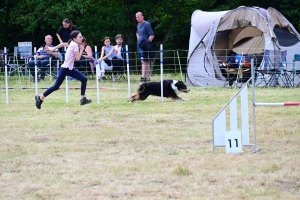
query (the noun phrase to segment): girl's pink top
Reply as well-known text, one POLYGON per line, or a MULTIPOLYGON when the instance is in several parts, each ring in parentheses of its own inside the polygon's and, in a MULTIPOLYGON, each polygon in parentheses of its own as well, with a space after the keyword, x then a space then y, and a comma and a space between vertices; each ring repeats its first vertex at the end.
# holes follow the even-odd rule
POLYGON ((71 41, 67 49, 65 56, 65 60, 62 66, 61 67, 65 68, 69 68, 71 71, 73 68, 73 67, 75 59, 75 54, 76 50, 77 52, 79 51, 78 44, 76 42, 72 41, 71 41))

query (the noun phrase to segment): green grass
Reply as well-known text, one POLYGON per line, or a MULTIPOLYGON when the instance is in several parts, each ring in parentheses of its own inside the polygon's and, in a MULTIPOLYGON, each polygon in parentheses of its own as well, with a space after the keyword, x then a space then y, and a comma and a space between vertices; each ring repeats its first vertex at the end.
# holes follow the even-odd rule
MULTIPOLYGON (((299 159, 300 149, 300 107, 258 107, 256 111, 257 119, 257 145, 261 150, 255 154, 250 154, 252 147, 243 147, 243 152, 239 154, 225 154, 225 147, 220 147, 213 151, 212 132, 212 120, 219 111, 237 91, 238 89, 190 87, 190 93, 179 95, 190 100, 183 102, 175 102, 165 98, 163 104, 159 97, 149 97, 145 102, 128 103, 127 82, 113 83, 109 81, 100 84, 100 103, 98 105, 94 79, 89 81, 86 96, 93 99, 92 105, 79 106, 80 89, 69 90, 69 103, 66 103, 64 84, 62 88, 46 98, 41 110, 36 109, 34 103, 35 90, 32 83, 22 80, 22 89, 9 89, 9 105, 5 100, 4 82, 2 78, 0 85, 0 117, 1 121, 0 136, 0 199, 202 199, 300 199, 300 163, 299 159)), ((256 88, 256 102, 272 102, 299 101, 299 89, 267 88, 256 88)), ((131 93, 133 94, 140 83, 137 76, 132 76, 131 93)), ((39 94, 53 83, 47 82, 40 84, 39 94)), ((73 82, 68 86, 75 88, 81 86, 79 82, 73 82)), ((9 85, 18 88, 18 82, 10 80, 9 85)), ((153 76, 151 80, 159 80, 159 76, 153 76)), ((165 77, 179 79, 170 75, 165 77)))

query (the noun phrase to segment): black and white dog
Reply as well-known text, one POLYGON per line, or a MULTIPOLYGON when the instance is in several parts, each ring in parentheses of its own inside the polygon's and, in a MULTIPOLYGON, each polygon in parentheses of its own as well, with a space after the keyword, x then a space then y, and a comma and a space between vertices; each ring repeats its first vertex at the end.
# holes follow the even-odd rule
MULTIPOLYGON (((186 88, 188 87, 181 81, 171 80, 164 80, 163 83, 163 96, 169 98, 173 100, 178 100, 185 101, 189 99, 185 99, 178 96, 179 93, 182 92, 188 93, 190 90, 186 88)), ((133 102, 146 100, 149 95, 160 96, 161 96, 161 82, 148 82, 140 85, 137 90, 137 94, 133 95, 128 101, 133 102)))

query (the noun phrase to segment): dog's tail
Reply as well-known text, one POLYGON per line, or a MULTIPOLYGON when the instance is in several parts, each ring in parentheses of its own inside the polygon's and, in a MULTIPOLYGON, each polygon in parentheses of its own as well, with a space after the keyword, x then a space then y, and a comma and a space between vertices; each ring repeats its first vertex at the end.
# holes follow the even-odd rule
POLYGON ((144 85, 140 85, 137 91, 139 93, 141 93, 145 91, 145 86, 144 85))

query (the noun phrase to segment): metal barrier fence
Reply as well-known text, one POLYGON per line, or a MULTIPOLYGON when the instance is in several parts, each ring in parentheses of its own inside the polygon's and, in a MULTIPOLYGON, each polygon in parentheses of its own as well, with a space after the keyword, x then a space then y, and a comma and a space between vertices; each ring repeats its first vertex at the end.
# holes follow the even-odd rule
MULTIPOLYGON (((37 79, 38 73, 38 68, 36 58, 36 48, 34 48, 34 53, 31 60, 34 61, 35 67, 34 75, 35 79, 33 84, 27 83, 32 81, 31 75, 28 68, 28 63, 31 59, 21 60, 18 59, 18 53, 12 56, 7 53, 6 48, 4 48, 2 68, 0 64, 0 81, 5 79, 5 86, 0 83, 0 88, 6 88, 6 103, 9 103, 8 93, 8 89, 35 89, 35 93, 38 94, 38 90, 40 87, 37 79), (13 86, 12 83, 16 83, 13 86)), ((163 80, 163 73, 169 73, 178 74, 183 82, 184 80, 183 70, 185 70, 186 66, 182 67, 182 63, 186 63, 187 55, 187 50, 171 50, 163 51, 163 48, 161 44, 160 51, 155 52, 156 56, 151 62, 151 70, 152 74, 160 74, 160 80, 163 80), (159 62, 159 64, 155 64, 159 62)), ((126 65, 124 69, 125 81, 127 78, 128 86, 128 96, 131 97, 130 90, 130 74, 139 75, 141 70, 140 61, 137 55, 137 52, 129 52, 126 45, 126 65)), ((92 86, 97 90, 98 103, 100 103, 100 95, 99 84, 97 76, 97 68, 95 68, 93 72, 91 66, 86 66, 83 72, 90 80, 95 80, 96 85, 92 86)), ((51 66, 51 60, 49 67, 47 81, 53 81, 55 74, 52 73, 58 73, 58 67, 62 64, 63 60, 57 60, 55 65, 51 66)), ((66 95, 66 102, 68 102, 68 95, 69 81, 66 77, 65 83, 66 95)), ((95 56, 96 61, 98 57, 97 47, 95 47, 94 58, 95 56)), ((98 63, 94 63, 97 65, 98 63)))
MULTIPOLYGON (((4 68, 6 63, 8 67, 8 72, 7 72, 9 76, 30 76, 28 68, 28 63, 30 60, 34 60, 34 53, 31 57, 23 58, 20 57, 21 53, 8 53, 4 54, 4 51, 0 51, 0 76, 5 76, 4 68), (7 56, 7 60, 4 60, 5 55, 7 56)), ((167 73, 185 73, 186 69, 187 60, 187 56, 188 50, 164 50, 164 71, 167 73)), ((141 70, 140 63, 138 56, 138 52, 134 51, 128 51, 128 56, 130 73, 139 74, 141 70)), ((160 74, 160 64, 159 59, 160 50, 155 52, 156 57, 151 61, 151 74, 160 74)), ((86 66, 82 66, 79 70, 83 72, 88 75, 90 79, 94 79, 95 73, 95 69, 91 69, 91 67, 87 62, 86 66)), ((49 69, 47 70, 47 74, 51 80, 56 71, 56 66, 62 65, 63 60, 58 58, 58 64, 55 64, 55 66, 49 66, 49 69)), ((94 51, 93 54, 94 58, 97 54, 98 58, 101 52, 94 51)), ((61 53, 62 59, 64 56, 64 52, 61 53)), ((94 46, 95 50, 97 49, 97 46, 94 46)))

